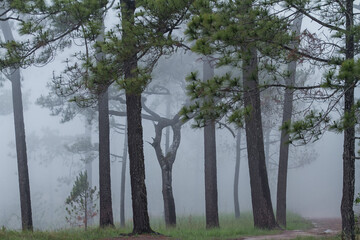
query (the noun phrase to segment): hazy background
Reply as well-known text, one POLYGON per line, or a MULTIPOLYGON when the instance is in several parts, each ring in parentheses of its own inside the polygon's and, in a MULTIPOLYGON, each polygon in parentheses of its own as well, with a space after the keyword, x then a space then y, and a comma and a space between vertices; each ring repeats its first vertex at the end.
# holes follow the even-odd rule
MULTIPOLYGON (((46 95, 48 91, 47 84, 52 78, 53 71, 60 72, 62 68, 61 63, 66 58, 61 56, 43 68, 32 67, 22 71, 24 95, 28 94, 28 107, 24 114, 27 137, 32 208, 35 228, 46 229, 55 229, 69 226, 65 220, 65 200, 70 192, 74 179, 78 172, 84 169, 84 164, 80 161, 80 157, 74 154, 64 153, 64 145, 73 142, 75 136, 80 136, 85 133, 84 119, 78 117, 69 123, 60 124, 60 117, 50 116, 50 111, 35 104, 36 99, 42 94, 46 95)), ((290 162, 309 150, 309 156, 315 160, 300 168, 289 170, 288 181, 288 209, 307 217, 339 217, 342 186, 342 146, 343 136, 331 133, 327 133, 307 151, 302 146, 290 154, 290 162)), ((178 216, 202 215, 204 214, 203 135, 203 129, 191 129, 191 122, 183 125, 181 143, 173 169, 173 186, 176 208, 178 216)), ((13 116, 9 115, 0 115, 0 123, 2 135, 0 139, 0 157, 2 164, 0 175, 0 225, 13 229, 20 229, 20 211, 16 157, 15 159, 13 116)), ((235 161, 235 139, 227 129, 217 129, 217 145, 219 213, 233 213, 233 184, 235 161)), ((154 135, 153 123, 144 119, 144 139, 146 174, 149 213, 151 217, 161 217, 163 213, 163 202, 161 190, 161 171, 152 147, 149 143, 154 135)), ((176 82, 183 80, 190 71, 201 70, 201 63, 196 55, 184 56, 179 54, 172 58, 165 58, 158 65, 167 64, 166 72, 154 73, 154 81, 165 81, 172 82, 173 98, 181 101, 173 100, 172 115, 178 111, 185 97, 182 89, 176 82)), ((246 149, 242 153, 239 190, 240 208, 242 212, 251 212, 251 202, 246 149)), ((115 222, 119 222, 119 199, 121 163, 113 160, 112 169, 113 208, 115 222)), ((111 153, 121 155, 123 146, 124 136, 111 132, 111 153)), ((126 171, 126 218, 131 219, 131 204, 129 170, 126 171)), ((157 106, 156 111, 164 115, 165 107, 162 97, 148 97, 149 106, 157 106)), ((276 186, 274 180, 277 176, 276 171, 269 171, 272 198, 274 205, 276 197, 276 186)), ((96 159, 93 163, 93 184, 98 185, 98 162, 96 159)), ((279 148, 279 142, 271 144, 272 158, 277 159, 278 155, 274 154, 279 148)), ((92 133, 93 144, 98 141, 96 125, 92 133)), ((6 81, 0 92, 11 89, 10 83, 6 81)), ((271 134, 276 137, 279 131, 275 127, 271 134)), ((118 120, 125 124, 125 118, 118 120)), ((245 143, 243 135, 242 141, 243 147, 245 143)), ((360 192, 357 184, 356 192, 360 192)))

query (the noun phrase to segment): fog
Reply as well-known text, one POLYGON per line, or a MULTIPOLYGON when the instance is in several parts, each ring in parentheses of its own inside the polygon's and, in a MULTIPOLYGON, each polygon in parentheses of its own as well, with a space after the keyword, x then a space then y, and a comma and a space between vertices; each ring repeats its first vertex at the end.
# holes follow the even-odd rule
MULTIPOLYGON (((82 160, 83 156, 69 152, 66 147, 76 142, 86 134, 86 119, 80 114, 70 121, 62 123, 62 116, 52 116, 51 111, 36 104, 38 97, 48 95, 53 77, 64 69, 64 61, 74 52, 74 48, 66 50, 54 58, 49 64, 39 67, 33 66, 21 70, 23 99, 25 107, 24 113, 34 228, 43 230, 69 228, 69 224, 66 220, 65 200, 69 195, 77 175, 86 168, 82 160)), ((303 146, 290 146, 287 191, 287 210, 301 215, 306 218, 340 217, 340 206, 342 194, 342 172, 343 134, 327 132, 317 141, 303 146)), ((173 188, 177 217, 201 216, 205 214, 204 152, 204 130, 190 127, 194 123, 192 119, 181 127, 181 141, 173 168, 173 188)), ((179 51, 172 56, 161 57, 153 72, 152 79, 148 89, 158 85, 168 88, 171 95, 157 95, 143 94, 146 98, 146 105, 161 116, 172 118, 187 101, 185 78, 192 72, 198 72, 201 79, 203 63, 200 56, 190 52, 179 51), (166 116, 166 105, 170 101, 170 116, 166 116)), ((0 125, 2 136, 0 140, 0 157, 2 164, 0 171, 0 225, 8 229, 21 229, 20 206, 15 143, 14 122, 12 113, 0 114, 0 125)), ((220 214, 234 215, 234 207, 233 190, 235 166, 236 140, 232 133, 226 128, 218 126, 216 131, 217 151, 218 204, 220 214)), ((151 144, 155 135, 154 122, 143 119, 145 165, 146 169, 146 184, 150 219, 163 218, 164 212, 161 171, 154 149, 151 144)), ((124 134, 120 134, 112 127, 110 135, 112 198, 114 220, 117 225, 120 221, 120 205, 121 159, 113 157, 122 155, 124 143, 124 134)), ((272 203, 275 210, 276 200, 277 165, 279 158, 281 117, 270 111, 270 117, 263 116, 263 122, 269 119, 272 123, 267 160, 269 161, 268 172, 272 203)), ((249 172, 244 129, 241 133, 241 158, 239 184, 239 201, 241 213, 252 212, 249 172)), ((306 63, 299 65, 299 71, 309 71, 306 81, 312 83, 319 82, 325 70, 306 63)), ((127 163, 125 197, 125 217, 128 222, 132 219, 132 211, 129 168, 127 163)), ((0 96, 7 96, 2 107, 11 106, 11 96, 4 93, 11 91, 10 81, 5 80, 0 90, 0 96)), ((97 157, 92 163, 92 184, 98 188, 99 182, 99 163, 97 157)), ((91 141, 95 146, 98 142, 98 120, 92 123, 91 141)), ((320 27, 305 18, 302 29, 316 30, 320 27)), ((110 116, 112 122, 125 124, 127 120, 123 117, 110 116)), ((357 176, 354 194, 360 193, 360 186, 357 176)), ((215 69, 215 74, 221 75, 230 69, 215 69)), ((301 109, 307 108, 299 99, 295 104, 301 109)), ((111 13, 106 20, 111 26, 111 13)), ((97 215, 93 224, 97 225, 99 220, 97 215)), ((237 127, 229 125, 233 132, 237 127)), ((97 106, 91 106, 95 111, 97 106)), ((163 136, 162 147, 165 144, 163 136)))
MULTIPOLYGON (((61 123, 60 116, 50 116, 50 111, 35 104, 37 98, 48 93, 47 83, 51 80, 53 72, 60 71, 64 57, 60 56, 56 60, 44 67, 30 67, 22 71, 23 85, 23 93, 29 93, 27 108, 24 114, 28 151, 32 209, 35 229, 56 229, 70 227, 65 220, 65 199, 69 194, 76 175, 85 168, 77 154, 66 153, 64 145, 73 143, 75 139, 85 133, 84 119, 80 116, 69 122, 61 123)), ((310 147, 310 163, 288 171, 288 210, 309 218, 328 217, 339 217, 342 186, 342 144, 343 138, 342 134, 326 133, 319 141, 306 147, 292 147, 293 151, 290 154, 290 162, 294 161, 310 147)), ((203 129, 193 129, 191 120, 183 126, 181 142, 173 168, 173 189, 178 216, 188 216, 205 215, 204 185, 203 129)), ((13 121, 12 114, 0 116, 0 124, 3 137, 0 139, 2 167, 0 169, 0 190, 2 194, 0 201, 0 225, 10 229, 21 229, 19 195, 13 121)), ((227 128, 217 129, 217 158, 219 213, 224 214, 234 214, 233 194, 233 184, 235 160, 235 139, 227 128)), ((154 72, 154 83, 167 78, 173 94, 172 99, 171 116, 179 111, 186 98, 184 91, 179 85, 190 71, 201 71, 202 63, 195 54, 178 53, 175 57, 162 59, 158 65, 162 72, 154 72), (166 68, 161 68, 161 64, 166 64, 166 68)), ((149 144, 154 136, 154 127, 151 121, 143 120, 144 134, 144 144, 149 214, 151 218, 161 218, 163 214, 163 202, 161 188, 161 171, 153 147, 149 144)), ((242 149, 239 186, 240 212, 251 212, 250 185, 246 151, 242 149)), ((112 157, 111 171, 113 208, 115 222, 119 223, 119 199, 121 163, 112 157)), ((111 154, 122 155, 124 136, 111 130, 111 154)), ((161 115, 165 115, 164 96, 149 96, 147 103, 161 115)), ((125 216, 128 221, 132 216, 129 172, 127 168, 126 175, 125 216)), ((277 174, 275 170, 269 170, 270 185, 273 205, 276 201, 276 186, 275 181, 277 174)), ((279 140, 269 146, 274 160, 278 159, 279 140)), ((93 184, 98 186, 98 160, 93 161, 93 184)), ((98 142, 96 123, 93 125, 92 142, 98 142)), ((274 140, 280 135, 277 127, 272 130, 274 140)), ((5 91, 11 88, 8 80, 0 90, 5 91)), ((125 123, 125 119, 116 117, 118 122, 125 123)), ((243 131, 242 144, 245 148, 245 136, 243 131)), ((359 192, 358 186, 355 192, 359 192)))

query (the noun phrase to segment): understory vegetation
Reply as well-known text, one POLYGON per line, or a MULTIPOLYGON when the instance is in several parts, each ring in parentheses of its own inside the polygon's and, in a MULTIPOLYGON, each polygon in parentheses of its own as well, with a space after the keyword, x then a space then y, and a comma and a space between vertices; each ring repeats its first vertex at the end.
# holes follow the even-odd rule
MULTIPOLYGON (((231 239, 249 236, 277 234, 281 230, 272 230, 270 231, 254 228, 252 215, 249 213, 243 213, 239 219, 235 219, 232 215, 220 215, 220 228, 214 228, 209 230, 205 230, 204 216, 187 216, 179 217, 177 227, 173 228, 166 228, 163 220, 159 218, 151 219, 152 226, 155 231, 163 235, 171 237, 175 239, 193 240, 210 239, 231 239)), ((0 239, 13 240, 25 240, 29 239, 34 240, 82 240, 105 239, 124 236, 132 231, 132 223, 128 222, 125 228, 121 228, 117 227, 113 228, 89 228, 86 232, 82 229, 66 229, 58 231, 39 231, 29 232, 11 231, 4 228, 0 231, 0 239)), ((288 230, 307 230, 312 228, 312 223, 296 214, 288 213, 288 230)), ((297 238, 300 239, 314 239, 312 238, 297 238)), ((325 238, 328 239, 338 239, 336 238, 325 238)))

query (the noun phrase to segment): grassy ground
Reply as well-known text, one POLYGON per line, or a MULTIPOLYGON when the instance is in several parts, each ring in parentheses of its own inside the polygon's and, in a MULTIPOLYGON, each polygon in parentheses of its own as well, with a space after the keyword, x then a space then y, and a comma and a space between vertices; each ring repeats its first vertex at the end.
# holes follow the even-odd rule
POLYGON ((105 238, 118 237, 122 233, 128 232, 127 231, 113 228, 105 229, 92 228, 87 231, 76 229, 71 230, 67 229, 68 230, 52 231, 51 232, 45 231, 24 232, 1 230, 0 233, 0 239, 3 240, 96 240, 105 238))
MULTIPOLYGON (((205 230, 205 221, 204 217, 197 217, 191 216, 178 218, 177 227, 170 229, 166 229, 162 219, 153 219, 151 222, 152 228, 156 231, 167 236, 170 236, 176 239, 188 240, 217 239, 232 239, 247 236, 274 234, 278 233, 278 231, 269 231, 257 229, 254 228, 251 214, 242 214, 241 219, 236 219, 232 216, 228 215, 224 215, 220 217, 220 229, 205 230)), ((90 240, 117 237, 121 234, 132 232, 130 224, 124 229, 116 228, 104 229, 92 228, 85 232, 85 231, 79 229, 65 230, 46 232, 37 231, 31 232, 22 232, 5 230, 5 229, 0 230, 0 240, 11 240, 90 240)), ((295 214, 288 214, 288 230, 301 229, 308 229, 312 227, 310 222, 307 221, 295 214)), ((309 240, 315 238, 297 238, 304 240, 309 240)), ((338 238, 334 238, 330 240, 336 239, 338 238)))
MULTIPOLYGON (((253 226, 252 214, 242 214, 241 219, 236 219, 232 216, 228 215, 224 215, 220 216, 220 229, 205 230, 205 221, 204 217, 194 217, 180 218, 177 223, 177 227, 172 229, 166 229, 160 221, 152 223, 153 228, 158 232, 176 238, 190 240, 215 239, 229 239, 238 237, 271 234, 275 234, 279 232, 278 230, 269 231, 267 230, 255 229, 253 226)), ((308 229, 312 227, 311 223, 302 218, 298 215, 294 214, 288 214, 288 230, 303 229, 308 229)))

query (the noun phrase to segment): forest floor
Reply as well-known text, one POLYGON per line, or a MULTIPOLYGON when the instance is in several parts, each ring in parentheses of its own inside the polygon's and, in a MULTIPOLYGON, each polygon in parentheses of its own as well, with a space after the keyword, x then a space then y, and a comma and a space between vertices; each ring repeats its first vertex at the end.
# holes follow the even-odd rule
POLYGON ((315 219, 307 219, 313 224, 313 228, 306 230, 285 230, 278 234, 272 235, 267 235, 247 237, 238 238, 237 240, 265 240, 276 239, 283 240, 294 239, 298 237, 331 237, 335 236, 339 234, 341 230, 341 218, 317 218, 315 219))
POLYGON ((152 235, 145 234, 141 235, 127 236, 122 237, 112 238, 102 239, 105 240, 156 240, 154 239, 163 240, 174 240, 177 238, 173 238, 161 235, 152 235))
MULTIPOLYGON (((312 223, 313 227, 307 230, 284 230, 279 233, 275 234, 255 236, 244 237, 232 239, 233 240, 265 240, 276 239, 283 240, 294 239, 300 237, 318 237, 322 238, 333 237, 339 234, 341 230, 341 218, 319 218, 317 219, 307 219, 312 223)), ((126 239, 131 240, 152 240, 156 239, 163 240, 174 240, 178 238, 173 238, 160 235, 140 235, 138 236, 126 236, 118 238, 114 238, 104 239, 105 240, 122 240, 126 239)))

